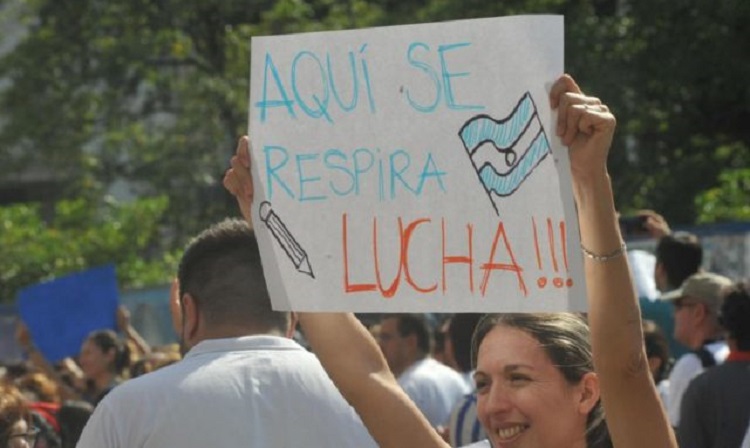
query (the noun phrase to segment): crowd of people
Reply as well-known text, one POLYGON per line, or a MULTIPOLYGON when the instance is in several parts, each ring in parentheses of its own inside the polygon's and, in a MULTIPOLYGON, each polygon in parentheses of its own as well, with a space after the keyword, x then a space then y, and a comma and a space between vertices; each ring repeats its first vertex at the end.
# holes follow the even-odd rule
POLYGON ((180 347, 151 348, 134 330, 124 307, 117 311, 118 330, 95 331, 83 342, 79 357, 51 365, 36 348, 28 330, 21 324, 16 338, 27 354, 26 363, 5 366, 0 377, 0 448, 57 447, 105 448, 195 446, 324 447, 587 447, 749 447, 750 436, 750 290, 738 280, 701 270, 702 248, 696 236, 672 231, 658 213, 644 212, 644 229, 658 239, 652 276, 660 297, 637 297, 617 217, 606 165, 615 126, 614 115, 596 98, 585 95, 567 74, 554 83, 549 100, 558 113, 557 134, 569 148, 589 301, 589 313, 525 313, 440 315, 432 322, 421 314, 386 314, 367 327, 351 313, 284 313, 272 309, 248 212, 253 195, 247 137, 242 137, 223 183, 236 198, 244 220, 228 219, 203 230, 186 248, 168 299, 180 347))
POLYGON ((24 350, 27 358, 25 362, 6 365, 0 378, 0 446, 48 448, 75 447, 81 433, 96 405, 115 387, 125 381, 145 374, 180 360, 180 354, 177 346, 151 347, 131 325, 129 311, 121 305, 116 312, 117 332, 112 329, 103 329, 91 332, 83 342, 77 358, 66 358, 53 364, 38 350, 26 325, 22 322, 18 323, 16 335, 17 344, 24 350))

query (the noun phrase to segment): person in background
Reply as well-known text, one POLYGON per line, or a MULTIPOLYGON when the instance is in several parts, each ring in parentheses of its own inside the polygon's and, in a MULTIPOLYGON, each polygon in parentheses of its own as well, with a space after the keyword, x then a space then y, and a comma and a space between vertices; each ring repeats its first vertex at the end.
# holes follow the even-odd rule
POLYGON ((720 320, 727 333, 727 342, 730 352, 724 363, 705 371, 691 381, 682 399, 678 437, 681 448, 737 447, 741 444, 750 420, 750 292, 747 284, 738 284, 728 291, 721 308, 720 320))
POLYGON ((448 352, 453 362, 471 389, 471 393, 465 395, 453 408, 447 429, 447 441, 455 448, 486 439, 486 435, 477 416, 477 398, 473 376, 472 357, 471 349, 473 335, 482 315, 477 313, 461 313, 453 316, 448 327, 448 352))
POLYGON ((129 310, 125 306, 121 305, 117 307, 116 319, 117 329, 124 338, 128 345, 131 358, 131 365, 136 361, 142 357, 146 357, 151 353, 152 349, 148 343, 133 326, 131 323, 131 315, 129 310))
POLYGON ((434 427, 443 426, 447 424, 453 408, 463 396, 472 390, 457 371, 429 357, 431 342, 429 326, 422 314, 385 314, 381 320, 379 340, 380 347, 400 385, 434 427))
POLYGON ((114 387, 127 378, 130 359, 130 352, 126 343, 112 330, 97 330, 90 333, 83 342, 78 358, 78 364, 69 359, 61 361, 69 380, 65 380, 59 371, 51 365, 41 352, 37 349, 25 324, 19 322, 16 333, 16 339, 18 343, 24 350, 33 366, 57 383, 62 400, 78 400, 82 399, 95 405, 114 387))
POLYGON ((33 425, 39 429, 36 448, 51 448, 60 446, 58 414, 61 400, 58 385, 51 379, 41 372, 30 372, 17 379, 14 384, 26 399, 28 408, 31 412, 33 425))
POLYGON ((257 240, 250 226, 244 221, 227 219, 206 229, 188 244, 180 262, 177 281, 173 283, 170 300, 174 329, 179 336, 184 357, 180 361, 124 383, 116 388, 99 403, 84 429, 78 444, 79 448, 239 447, 243 446, 285 448, 317 446, 371 448, 374 443, 354 411, 338 392, 315 356, 291 339, 296 325, 291 313, 273 311, 263 275, 257 240))
POLYGON ((38 434, 38 429, 32 425, 32 417, 25 400, 19 391, 11 385, 0 383, 0 448, 35 448, 38 434))
POLYGON ((62 444, 62 448, 74 448, 77 444, 81 434, 88 420, 93 412, 94 408, 91 404, 85 401, 76 401, 70 400, 63 403, 60 407, 57 417, 60 428, 60 437, 62 444))
POLYGON ((431 355, 433 359, 454 369, 456 368, 449 356, 446 345, 447 335, 447 331, 450 324, 451 317, 449 316, 440 323, 438 325, 433 333, 433 345, 431 355))
POLYGON ((130 378, 134 378, 154 371, 172 364, 179 361, 181 357, 178 344, 172 344, 161 347, 155 347, 147 354, 133 364, 130 369, 130 378))
POLYGON ((666 234, 660 238, 655 251, 656 259, 656 265, 654 275, 657 287, 664 295, 679 288, 686 279, 700 270, 703 258, 703 249, 699 239, 693 234, 686 232, 675 232, 666 234))
POLYGON ((665 233, 659 239, 655 250, 656 262, 654 270, 654 278, 657 288, 662 294, 655 300, 641 300, 640 304, 643 318, 655 321, 664 332, 669 342, 670 353, 677 358, 690 351, 674 337, 675 317, 675 310, 663 297, 681 286, 687 278, 700 271, 703 258, 703 248, 700 241, 696 235, 686 232, 671 232, 662 217, 658 219, 650 219, 646 222, 658 229, 661 224, 666 229, 656 230, 650 230, 655 234, 665 233))
POLYGON ((84 400, 96 405, 115 387, 126 379, 125 375, 130 361, 130 354, 128 346, 118 336, 113 330, 98 330, 91 333, 83 343, 79 357, 79 364, 86 380, 86 388, 82 396, 84 400))
POLYGON ((680 412, 682 397, 690 382, 705 369, 723 363, 729 353, 729 349, 724 338, 724 332, 719 322, 719 317, 725 290, 733 284, 729 278, 717 274, 701 272, 690 276, 680 288, 665 295, 661 299, 672 304, 675 310, 675 325, 674 336, 676 340, 693 350, 678 358, 669 376, 667 410, 673 427, 680 427, 680 412))
POLYGON ((620 225, 624 236, 638 238, 648 237, 657 240, 655 254, 641 249, 628 250, 629 263, 633 273, 643 319, 654 321, 666 334, 671 355, 678 357, 687 352, 686 348, 678 343, 673 337, 674 325, 674 310, 670 304, 660 300, 660 295, 676 289, 683 283, 686 278, 699 270, 702 262, 703 250, 698 238, 694 235, 686 232, 672 232, 665 218, 654 210, 640 210, 633 216, 620 218, 620 225))
MULTIPOLYGON (((487 341, 479 346, 477 373, 483 381, 486 414, 480 417, 494 446, 530 446, 536 448, 582 447, 595 448, 586 442, 586 419, 602 397, 612 441, 617 448, 675 448, 677 444, 661 404, 647 365, 639 310, 618 226, 606 162, 615 127, 615 118, 599 99, 584 95, 573 79, 565 74, 553 84, 550 96, 552 108, 558 110, 556 132, 569 151, 585 267, 591 338, 591 356, 597 372, 585 371, 579 381, 565 377, 561 368, 533 336, 519 329, 492 327, 495 335, 504 330, 510 337, 495 350, 488 350, 487 341), (574 424, 575 428, 554 424, 555 417, 574 424), (537 419, 549 422, 545 429, 538 428, 537 419)), ((381 447, 417 446, 421 448, 445 447, 446 443, 398 385, 381 352, 367 330, 351 313, 299 313, 300 322, 312 347, 338 388, 357 411, 381 447)), ((249 222, 253 191, 247 138, 242 138, 224 179, 224 186, 236 197, 244 218, 249 222)), ((568 350, 586 355, 585 349, 575 343, 565 343, 568 350)), ((569 328, 579 328, 582 335, 586 325, 570 323, 569 328)))
POLYGON ((672 360, 669 353, 669 348, 667 339, 664 333, 661 329, 655 322, 645 319, 642 323, 644 336, 644 342, 648 364, 661 399, 664 406, 667 406, 669 380, 668 382, 668 376, 671 366, 672 360))

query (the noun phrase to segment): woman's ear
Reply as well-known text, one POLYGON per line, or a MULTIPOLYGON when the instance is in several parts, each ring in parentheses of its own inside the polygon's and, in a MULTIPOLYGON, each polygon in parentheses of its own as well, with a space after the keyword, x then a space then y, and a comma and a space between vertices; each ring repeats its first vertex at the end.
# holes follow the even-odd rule
POLYGON ((579 384, 580 396, 578 406, 579 412, 585 415, 588 415, 600 399, 600 388, 598 376, 593 372, 587 372, 582 378, 579 384))

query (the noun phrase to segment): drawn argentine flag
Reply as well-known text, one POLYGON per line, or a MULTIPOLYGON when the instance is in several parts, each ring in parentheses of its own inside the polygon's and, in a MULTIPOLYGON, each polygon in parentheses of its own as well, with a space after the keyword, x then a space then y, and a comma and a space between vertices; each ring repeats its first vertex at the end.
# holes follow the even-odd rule
POLYGON ((497 120, 485 114, 475 116, 466 122, 459 131, 459 135, 483 186, 487 193, 497 214, 499 214, 499 208, 496 200, 502 197, 509 196, 516 191, 539 163, 551 152, 549 143, 539 118, 536 106, 529 92, 526 92, 509 115, 505 119, 497 120))

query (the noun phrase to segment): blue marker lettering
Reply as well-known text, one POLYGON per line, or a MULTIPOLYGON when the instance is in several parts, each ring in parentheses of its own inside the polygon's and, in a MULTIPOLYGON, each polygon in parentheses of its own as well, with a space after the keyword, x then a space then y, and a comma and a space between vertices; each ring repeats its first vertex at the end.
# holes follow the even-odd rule
MULTIPOLYGON (((363 56, 361 62, 365 84, 367 91, 370 108, 371 113, 375 113, 376 109, 372 91, 370 79, 367 62, 363 56)), ((367 44, 363 44, 360 49, 360 54, 363 54, 367 47, 367 44)))
POLYGON ((306 114, 312 118, 317 118, 324 117, 328 122, 333 123, 328 113, 328 106, 330 95, 327 79, 323 65, 315 54, 309 51, 302 51, 295 56, 292 65, 292 89, 300 107, 306 114), (297 67, 303 57, 308 57, 317 65, 320 72, 321 79, 321 83, 324 89, 322 101, 316 94, 310 95, 317 106, 317 109, 311 108, 301 97, 297 85, 297 67))
POLYGON ((398 179, 406 188, 408 190, 416 194, 416 191, 408 185, 401 175, 404 171, 408 170, 410 163, 410 157, 408 153, 402 149, 399 149, 390 154, 389 160, 390 164, 390 175, 391 199, 395 199, 396 179, 398 179), (395 162, 398 155, 406 162, 400 169, 396 167, 396 163, 395 162))
POLYGON ((350 186, 346 189, 339 189, 334 184, 333 180, 329 181, 329 185, 332 191, 339 196, 345 196, 352 192, 355 188, 355 176, 353 172, 348 169, 346 165, 347 157, 345 153, 338 149, 329 149, 324 153, 323 160, 326 167, 332 170, 339 170, 346 174, 350 180, 350 186), (336 165, 332 159, 337 158, 343 159, 344 165, 336 165))
POLYGON ((315 183, 321 180, 321 176, 305 177, 303 166, 303 162, 316 160, 319 156, 315 153, 310 154, 300 154, 296 155, 296 162, 299 179, 299 195, 300 193, 299 202, 322 200, 328 198, 324 195, 308 196, 305 192, 305 184, 310 183, 315 183))
POLYGON ((286 148, 279 146, 266 145, 263 149, 265 156, 265 166, 267 186, 268 196, 269 200, 273 199, 273 184, 272 180, 275 179, 278 183, 287 193, 291 198, 295 198, 294 193, 279 176, 276 172, 285 166, 289 158, 286 148), (283 160, 274 166, 272 166, 271 161, 272 156, 270 152, 281 152, 283 155, 283 160))
POLYGON ((262 101, 255 103, 255 107, 261 109, 261 123, 265 123, 268 108, 284 106, 291 117, 296 118, 294 111, 292 107, 294 102, 290 100, 282 83, 277 70, 269 53, 267 53, 265 59, 264 76, 262 92, 262 101), (268 100, 268 74, 270 71, 276 84, 276 86, 282 98, 281 100, 268 100))
POLYGON ((413 100, 408 89, 406 92, 407 99, 412 107, 418 111, 426 113, 434 112, 441 99, 441 92, 440 79, 437 72, 427 63, 416 60, 413 55, 414 51, 419 48, 429 51, 429 46, 420 42, 415 42, 410 45, 407 52, 407 57, 409 64, 420 69, 428 75, 432 80, 435 86, 435 97, 434 102, 430 105, 423 105, 419 104, 413 100))
POLYGON ((446 191, 442 181, 442 176, 446 175, 446 171, 440 171, 437 166, 433 158, 431 153, 428 153, 428 157, 423 168, 422 172, 420 176, 419 183, 417 190, 417 194, 420 195, 423 189, 425 183, 428 178, 435 177, 438 183, 439 188, 444 192, 446 191))
MULTIPOLYGON (((385 192, 384 177, 383 162, 382 158, 378 157, 378 180, 379 190, 378 188, 379 195, 379 199, 381 202, 385 200, 385 192)), ((377 149, 378 154, 380 154, 380 148, 377 149)))
POLYGON ((373 165, 374 161, 374 157, 372 153, 369 149, 365 148, 359 148, 354 151, 352 156, 354 169, 355 185, 355 194, 359 196, 360 190, 360 174, 366 173, 373 165), (368 158, 367 167, 361 168, 360 160, 359 155, 364 153, 368 158))
POLYGON ((472 105, 464 105, 456 104, 454 97, 453 90, 451 82, 451 78, 464 77, 469 76, 469 72, 452 73, 448 71, 447 63, 445 59, 445 52, 464 47, 469 46, 471 43, 454 43, 456 44, 443 45, 439 46, 438 51, 441 64, 443 87, 445 91, 446 103, 450 109, 459 110, 480 110, 484 109, 484 106, 472 105))
POLYGON ((359 87, 358 77, 356 71, 356 65, 354 53, 350 51, 348 54, 352 75, 352 91, 351 102, 348 106, 344 104, 339 96, 333 76, 333 73, 330 54, 327 53, 326 58, 328 74, 328 79, 334 98, 338 104, 343 110, 348 112, 352 110, 356 107, 358 101, 359 87))

